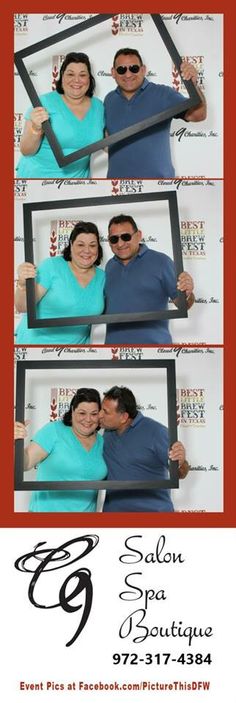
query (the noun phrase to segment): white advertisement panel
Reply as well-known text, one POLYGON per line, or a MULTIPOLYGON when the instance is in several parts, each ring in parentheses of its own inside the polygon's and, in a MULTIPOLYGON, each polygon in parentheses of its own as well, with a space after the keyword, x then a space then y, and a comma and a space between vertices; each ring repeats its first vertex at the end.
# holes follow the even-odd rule
POLYGON ((3 575, 0 586, 2 635, 1 640, 1 657, 2 663, 1 688, 3 699, 16 703, 26 698, 29 702, 42 698, 49 703, 57 699, 67 703, 72 700, 105 701, 155 701, 160 693, 167 702, 186 696, 191 703, 205 699, 213 703, 219 703, 224 698, 231 702, 234 685, 234 633, 235 627, 233 561, 235 530, 223 529, 216 530, 123 528, 118 530, 29 528, 25 529, 1 529, 3 575))

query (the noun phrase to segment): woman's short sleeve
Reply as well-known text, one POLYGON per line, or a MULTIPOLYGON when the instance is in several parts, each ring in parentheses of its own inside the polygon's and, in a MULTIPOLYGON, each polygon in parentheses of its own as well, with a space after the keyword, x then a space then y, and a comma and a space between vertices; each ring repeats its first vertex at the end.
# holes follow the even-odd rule
POLYGON ((47 258, 41 262, 37 268, 36 278, 36 282, 43 286, 45 289, 49 289, 51 285, 53 274, 53 269, 54 259, 52 258, 47 258))
POLYGON ((49 454, 50 454, 57 440, 57 422, 49 422, 36 432, 31 440, 37 443, 37 444, 49 454))

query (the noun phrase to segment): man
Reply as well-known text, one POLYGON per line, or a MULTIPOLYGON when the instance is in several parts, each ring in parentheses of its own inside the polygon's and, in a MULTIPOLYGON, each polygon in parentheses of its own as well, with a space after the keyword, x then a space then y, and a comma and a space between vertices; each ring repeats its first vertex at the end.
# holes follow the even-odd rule
MULTIPOLYGON (((106 313, 112 314, 134 312, 148 312, 167 309, 169 297, 178 306, 177 296, 179 291, 185 291, 188 309, 194 304, 193 279, 187 272, 181 272, 177 282, 174 265, 171 259, 165 254, 149 249, 146 245, 141 243, 142 233, 138 228, 134 218, 128 215, 119 215, 111 219, 108 226, 108 239, 114 256, 108 262, 106 268, 106 313)), ((154 320, 136 323, 107 324, 106 344, 114 345, 171 344, 172 340, 169 332, 167 320, 154 320)))
MULTIPOLYGON (((110 135, 176 105, 178 106, 185 98, 180 93, 169 87, 151 82, 145 78, 146 68, 138 51, 134 49, 124 48, 116 52, 111 73, 117 84, 117 88, 106 96, 104 103, 107 134, 110 135)), ((169 131, 171 123, 169 119, 127 139, 109 148, 109 159, 108 178, 173 178, 175 174, 171 159, 169 131)), ((196 86, 197 78, 197 71, 193 65, 186 61, 181 64, 181 76, 187 80, 192 80, 199 94, 201 101, 199 105, 177 116, 187 121, 197 122, 206 119, 206 104, 204 96, 200 89, 196 86)))
MULTIPOLYGON (((104 436, 104 458, 108 468, 107 480, 152 481, 159 478, 168 478, 167 466, 168 458, 179 461, 179 477, 184 479, 190 469, 185 457, 185 450, 181 442, 175 442, 169 451, 168 431, 166 427, 150 418, 144 416, 138 411, 135 398, 131 390, 125 387, 115 386, 105 393, 100 414, 100 426, 105 429, 104 436)), ((127 490, 107 490, 103 511, 108 512, 170 512, 174 510, 169 489, 131 489, 127 490)))

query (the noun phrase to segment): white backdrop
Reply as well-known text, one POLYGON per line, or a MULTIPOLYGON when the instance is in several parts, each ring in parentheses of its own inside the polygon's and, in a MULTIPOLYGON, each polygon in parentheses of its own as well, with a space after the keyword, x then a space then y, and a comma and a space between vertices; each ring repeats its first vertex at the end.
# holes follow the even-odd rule
MULTIPOLYGON (((223 376, 222 372, 223 350, 214 348, 140 348, 71 348, 67 347, 24 348, 18 347, 16 351, 16 359, 49 360, 87 360, 114 359, 114 369, 104 374, 98 369, 97 373, 63 371, 50 373, 45 369, 30 373, 31 384, 27 386, 25 419, 31 419, 29 438, 35 429, 49 420, 50 416, 52 398, 57 398, 57 414, 60 399, 63 411, 64 394, 59 397, 58 387, 73 389, 82 386, 96 386, 102 393, 114 384, 123 385, 127 384, 133 391, 144 414, 166 423, 166 405, 162 406, 160 399, 165 397, 163 375, 154 369, 150 372, 138 370, 116 369, 116 359, 175 359, 176 367, 176 380, 180 417, 178 436, 185 446, 188 460, 192 468, 186 479, 180 482, 180 489, 171 491, 175 510, 182 512, 221 512, 223 508, 223 438, 223 376), (36 380, 32 383, 32 375, 36 380)), ((17 492, 15 506, 16 512, 28 511, 29 492, 17 492)), ((66 401, 70 397, 67 392, 66 401)))
MULTIPOLYGON (((143 232, 144 240, 151 248, 163 251, 173 258, 171 242, 169 217, 167 205, 163 202, 142 204, 136 203, 119 205, 119 195, 176 190, 178 203, 183 259, 183 268, 191 274, 194 280, 196 301, 187 318, 170 321, 170 329, 174 343, 209 344, 220 344, 223 340, 223 209, 223 185, 221 181, 197 180, 175 180, 162 182, 153 180, 86 181, 52 180, 35 181, 15 180, 15 278, 17 266, 24 261, 23 228, 23 203, 54 201, 58 202, 57 210, 38 212, 33 214, 35 263, 48 256, 60 253, 66 244, 74 222, 79 219, 95 222, 98 226, 104 252, 103 267, 112 254, 107 239, 107 226, 111 216, 123 213, 132 215, 143 232), (117 196, 117 205, 75 210, 61 210, 60 200, 88 197, 100 197, 109 195, 117 196)), ((92 343, 103 344, 105 337, 105 325, 93 326, 92 343)), ((16 325, 21 317, 16 314, 16 325)))
MULTIPOLYGON (((169 32, 181 56, 195 65, 199 75, 199 84, 206 96, 208 105, 208 116, 206 121, 198 123, 187 123, 179 119, 173 119, 171 129, 171 146, 176 175, 186 178, 197 177, 209 177, 221 178, 223 174, 222 141, 223 119, 223 16, 219 14, 199 14, 181 15, 168 14, 162 16, 169 32)), ((61 63, 66 53, 70 51, 81 51, 89 54, 96 83, 96 95, 103 100, 107 93, 116 87, 110 73, 114 55, 118 49, 127 46, 138 49, 147 67, 147 76, 151 81, 172 86, 187 95, 177 76, 167 51, 149 14, 130 14, 117 16, 90 30, 56 44, 24 60, 38 94, 42 94, 51 90, 58 75, 61 63)), ((65 15, 17 14, 15 18, 15 50, 20 50, 72 26, 92 15, 65 15)), ((15 129, 14 137, 17 163, 19 156, 19 143, 23 125, 23 116, 30 101, 20 78, 15 70, 15 129)), ((93 157, 92 176, 105 178, 107 171, 107 156, 103 153, 98 153, 93 157)))

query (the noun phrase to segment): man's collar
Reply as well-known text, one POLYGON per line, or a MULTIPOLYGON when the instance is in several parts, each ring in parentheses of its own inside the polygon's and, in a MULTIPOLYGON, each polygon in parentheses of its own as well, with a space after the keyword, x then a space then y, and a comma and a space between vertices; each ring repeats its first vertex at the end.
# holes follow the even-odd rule
POLYGON ((143 416, 141 412, 139 410, 138 412, 134 419, 133 419, 131 424, 130 427, 134 427, 139 423, 143 416))

